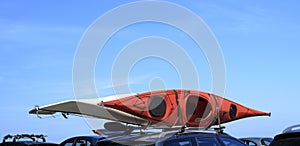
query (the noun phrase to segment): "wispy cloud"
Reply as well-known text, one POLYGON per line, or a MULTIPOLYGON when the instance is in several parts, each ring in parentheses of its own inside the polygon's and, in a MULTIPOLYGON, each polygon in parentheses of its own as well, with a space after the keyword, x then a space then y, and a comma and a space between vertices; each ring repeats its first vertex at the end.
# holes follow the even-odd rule
MULTIPOLYGON (((23 48, 41 47, 41 46, 45 47, 45 45, 52 45, 60 43, 60 44, 64 44, 69 43, 71 37, 77 36, 81 36, 85 29, 77 26, 64 25, 54 26, 46 24, 32 24, 25 22, 16 22, 11 20, 5 19, 0 19, 0 42, 1 51, 8 50, 14 50, 18 49, 19 50, 23 48), (68 39, 64 39, 62 42, 62 37, 66 38, 70 38, 68 39)), ((75 39, 79 40, 80 38, 75 39)))
POLYGON ((156 73, 147 73, 149 74, 138 75, 128 79, 129 80, 121 79, 114 79, 115 84, 112 83, 112 80, 104 79, 96 79, 97 81, 97 91, 99 95, 103 96, 115 94, 115 89, 127 89, 127 87, 130 88, 133 86, 141 85, 144 84, 148 84, 148 82, 147 81, 151 79, 154 75, 156 73))
POLYGON ((104 80, 100 81, 98 85, 100 87, 97 89, 102 90, 108 89, 116 87, 132 85, 141 84, 148 79, 150 79, 154 74, 154 73, 152 74, 146 74, 138 76, 136 76, 133 78, 127 80, 121 79, 113 79, 115 83, 116 81, 117 83, 118 84, 114 84, 113 85, 112 80, 104 80))
POLYGON ((233 2, 228 1, 224 3, 217 3, 219 4, 207 2, 206 3, 199 1, 193 5, 193 8, 199 15, 201 17, 209 24, 213 25, 217 25, 220 30, 232 32, 247 33, 253 31, 264 31, 268 24, 268 23, 272 18, 270 17, 270 13, 267 8, 265 8, 259 5, 249 4, 250 5, 245 4, 241 6, 233 2))
POLYGON ((106 96, 114 94, 114 89, 132 86, 132 85, 136 85, 143 84, 146 80, 151 78, 152 76, 152 74, 144 74, 146 75, 136 76, 134 78, 126 80, 124 79, 114 79, 115 84, 112 83, 112 80, 106 79, 97 79, 96 77, 95 81, 92 81, 88 82, 85 80, 83 80, 79 82, 77 80, 77 84, 75 88, 74 89, 77 97, 82 98, 92 98, 106 96), (90 83, 95 82, 96 84, 96 89, 93 87, 91 87, 92 84, 90 83))

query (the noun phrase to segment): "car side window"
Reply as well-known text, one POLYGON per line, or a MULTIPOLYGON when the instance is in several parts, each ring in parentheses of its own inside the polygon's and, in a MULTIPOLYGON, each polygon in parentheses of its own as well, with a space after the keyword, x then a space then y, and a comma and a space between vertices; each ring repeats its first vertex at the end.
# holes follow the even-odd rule
POLYGON ((167 141, 162 145, 167 146, 192 146, 192 144, 191 139, 177 139, 175 140, 167 141))
POLYGON ((261 143, 268 146, 269 145, 271 144, 272 140, 272 138, 265 138, 261 140, 261 143))
POLYGON ((85 139, 79 139, 77 140, 76 141, 75 146, 90 146, 93 144, 91 142, 85 139))
POLYGON ((246 145, 251 146, 257 146, 257 144, 249 140, 242 140, 246 145))
POLYGON ((68 143, 64 143, 63 146, 72 146, 73 144, 73 142, 66 142, 68 143))
POLYGON ((73 137, 72 139, 69 139, 63 142, 60 146, 73 146, 74 141, 73 137))
POLYGON ((85 146, 85 140, 81 139, 77 139, 79 140, 76 140, 75 146, 85 146))
POLYGON ((206 137, 199 137, 198 139, 197 137, 197 142, 199 146, 219 146, 219 144, 216 139, 217 138, 214 138, 210 137, 212 138, 206 137))
POLYGON ((257 144, 251 141, 247 141, 249 142, 248 143, 247 142, 248 146, 257 146, 257 144))
POLYGON ((86 146, 92 146, 92 144, 88 139, 86 142, 86 146))
POLYGON ((250 140, 248 145, 251 146, 257 146, 257 144, 251 141, 250 140))
POLYGON ((220 138, 219 138, 222 143, 226 146, 244 146, 246 145, 241 142, 235 139, 224 137, 220 138))

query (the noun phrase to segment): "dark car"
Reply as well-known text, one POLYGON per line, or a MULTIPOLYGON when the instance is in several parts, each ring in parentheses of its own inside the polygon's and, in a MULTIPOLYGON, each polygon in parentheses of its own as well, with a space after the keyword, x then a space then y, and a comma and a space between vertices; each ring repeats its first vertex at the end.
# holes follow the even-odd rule
POLYGON ((97 146, 99 141, 103 139, 105 139, 105 137, 99 136, 76 136, 78 137, 73 137, 66 140, 61 143, 60 146, 97 146))
POLYGON ((269 146, 273 139, 272 138, 264 137, 251 137, 247 138, 240 138, 240 140, 244 142, 246 145, 251 146, 269 146))
POLYGON ((179 132, 175 130, 159 132, 132 132, 129 134, 114 134, 107 136, 79 136, 70 138, 62 142, 59 146, 100 146, 104 145, 109 146, 113 146, 120 145, 118 146, 127 145, 147 145, 156 146, 154 145, 163 146, 191 146, 195 145, 206 146, 245 146, 245 144, 241 141, 225 133, 220 133, 212 131, 187 130, 183 132, 179 132))
POLYGON ((6 135, 3 139, 2 144, 1 142, 0 146, 58 146, 58 144, 54 143, 52 143, 46 142, 45 136, 43 135, 24 134, 23 134, 19 134, 15 135, 6 135))
POLYGON ((275 136, 271 144, 269 145, 272 146, 296 146, 300 145, 300 125, 295 125, 290 127, 289 127, 285 129, 282 133, 275 136))

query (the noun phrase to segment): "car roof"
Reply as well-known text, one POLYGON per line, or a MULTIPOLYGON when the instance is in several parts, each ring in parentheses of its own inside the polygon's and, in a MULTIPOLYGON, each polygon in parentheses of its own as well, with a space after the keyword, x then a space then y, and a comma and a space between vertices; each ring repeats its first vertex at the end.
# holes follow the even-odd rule
POLYGON ((72 138, 91 138, 98 139, 96 138, 101 138, 104 136, 94 135, 82 135, 84 136, 79 136, 69 137, 72 138))
POLYGON ((300 138, 300 132, 293 132, 289 133, 284 133, 276 135, 274 138, 275 142, 277 140, 283 139, 294 138, 300 138))
POLYGON ((136 132, 126 135, 120 135, 107 137, 99 140, 98 142, 102 142, 111 141, 118 143, 126 144, 126 143, 130 144, 135 143, 143 143, 145 144, 150 143, 148 144, 154 143, 158 141, 170 140, 175 139, 179 137, 181 138, 186 137, 186 138, 195 137, 231 137, 231 136, 225 133, 218 133, 210 131, 197 131, 199 132, 193 131, 187 131, 180 133, 177 132, 179 131, 165 131, 167 132, 153 133, 144 133, 136 132))
POLYGON ((260 139, 271 138, 269 137, 244 137, 242 138, 239 139, 260 139))
POLYGON ((300 132, 293 132, 291 133, 287 133, 279 134, 274 137, 274 139, 270 145, 273 146, 284 146, 299 145, 300 141, 300 132))
POLYGON ((274 139, 270 137, 243 137, 245 138, 240 138, 238 139, 245 140, 256 140, 269 139, 274 139))

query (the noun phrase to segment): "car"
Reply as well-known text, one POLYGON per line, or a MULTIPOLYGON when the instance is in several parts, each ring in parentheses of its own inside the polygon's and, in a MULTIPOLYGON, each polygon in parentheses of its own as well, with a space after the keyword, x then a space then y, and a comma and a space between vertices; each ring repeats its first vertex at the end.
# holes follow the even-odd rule
POLYGON ((280 134, 276 135, 270 145, 271 146, 295 146, 300 144, 300 125, 295 125, 291 126, 287 128, 280 134))
POLYGON ((60 146, 103 146, 101 145, 109 146, 116 145, 120 146, 127 145, 142 145, 147 146, 145 145, 154 146, 190 146, 196 145, 205 146, 247 146, 243 142, 227 134, 222 132, 218 132, 210 130, 201 130, 187 129, 183 131, 181 130, 168 130, 160 132, 155 131, 149 132, 150 131, 145 132, 141 131, 138 132, 124 133, 117 132, 116 134, 111 133, 108 135, 104 136, 106 132, 101 132, 103 136, 97 135, 99 136, 78 136, 67 139, 60 144, 60 146))
POLYGON ((61 143, 58 145, 63 146, 97 146, 100 140, 105 139, 105 137, 101 136, 75 136, 77 137, 73 137, 66 139, 68 140, 65 140, 61 143))
POLYGON ((269 146, 273 139, 274 138, 264 137, 250 137, 246 138, 240 138, 240 140, 244 142, 246 145, 251 146, 269 146))
POLYGON ((2 143, 0 143, 0 146, 58 146, 58 144, 54 143, 52 143, 46 142, 45 136, 43 135, 25 134, 19 134, 15 135, 8 135, 4 136, 2 143), (40 140, 42 141, 39 141, 40 140))

